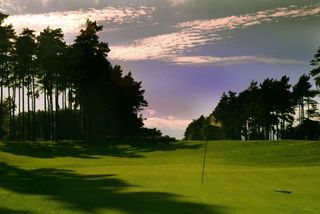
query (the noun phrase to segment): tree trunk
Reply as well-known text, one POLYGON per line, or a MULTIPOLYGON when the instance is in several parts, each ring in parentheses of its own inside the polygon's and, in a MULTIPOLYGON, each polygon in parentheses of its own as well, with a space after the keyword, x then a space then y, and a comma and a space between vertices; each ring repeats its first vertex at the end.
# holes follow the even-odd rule
POLYGON ((30 140, 31 138, 31 125, 30 110, 30 86, 28 83, 27 88, 27 109, 28 121, 27 130, 28 128, 27 139, 30 140))
POLYGON ((49 99, 50 116, 50 140, 54 140, 54 119, 53 121, 54 116, 53 113, 54 115, 53 110, 53 95, 52 91, 53 92, 52 88, 50 88, 49 97, 50 101, 49 99))
POLYGON ((12 113, 12 136, 15 141, 16 139, 16 135, 15 120, 15 112, 16 102, 15 104, 16 100, 16 79, 15 81, 14 85, 15 84, 12 89, 13 91, 12 106, 13 104, 12 113))
POLYGON ((25 138, 25 96, 24 83, 22 83, 22 140, 26 139, 25 138))
POLYGON ((43 132, 45 141, 48 141, 48 134, 47 136, 48 131, 46 130, 48 130, 47 123, 48 125, 47 120, 47 96, 46 89, 44 89, 44 127, 43 132))
POLYGON ((56 84, 56 88, 55 92, 56 90, 55 96, 56 94, 55 101, 55 140, 58 141, 59 141, 59 136, 60 138, 59 133, 60 135, 59 130, 59 120, 58 122, 59 116, 58 118, 59 110, 59 95, 58 84, 56 84))
POLYGON ((8 92, 9 108, 9 138, 11 141, 12 137, 12 107, 11 96, 10 87, 8 85, 8 92))
POLYGON ((36 126, 36 102, 35 85, 35 79, 33 75, 32 78, 32 105, 33 103, 32 110, 32 114, 33 112, 32 119, 32 140, 35 141, 36 139, 36 129, 37 131, 36 126))
POLYGON ((18 96, 18 139, 20 142, 21 138, 21 80, 19 80, 18 96))

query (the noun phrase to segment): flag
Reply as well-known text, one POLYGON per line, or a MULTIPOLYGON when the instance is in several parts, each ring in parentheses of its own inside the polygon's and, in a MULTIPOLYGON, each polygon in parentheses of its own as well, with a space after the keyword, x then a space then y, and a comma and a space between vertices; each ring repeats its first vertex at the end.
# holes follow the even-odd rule
POLYGON ((211 115, 209 117, 209 125, 217 127, 222 127, 222 123, 215 118, 213 117, 215 116, 211 115))

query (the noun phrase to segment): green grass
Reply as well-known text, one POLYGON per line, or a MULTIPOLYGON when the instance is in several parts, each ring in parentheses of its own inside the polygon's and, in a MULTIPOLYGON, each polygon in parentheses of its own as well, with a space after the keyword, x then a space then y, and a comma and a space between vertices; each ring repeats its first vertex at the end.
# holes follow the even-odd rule
POLYGON ((184 213, 194 213, 198 214, 217 213, 320 213, 320 142, 302 141, 285 141, 275 142, 255 141, 249 142, 229 141, 209 142, 204 184, 201 184, 201 174, 203 154, 203 142, 182 142, 167 144, 137 143, 133 145, 86 146, 70 142, 58 143, 6 142, 0 142, 0 213, 37 214, 48 213, 106 213, 110 214, 127 213, 184 213))

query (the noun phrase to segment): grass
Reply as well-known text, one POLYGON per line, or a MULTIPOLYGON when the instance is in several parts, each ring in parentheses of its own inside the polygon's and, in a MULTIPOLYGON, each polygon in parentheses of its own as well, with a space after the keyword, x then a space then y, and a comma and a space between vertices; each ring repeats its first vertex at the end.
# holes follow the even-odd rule
POLYGON ((202 213, 320 213, 319 197, 320 193, 320 142, 302 141, 282 141, 276 142, 254 141, 249 142, 233 141, 209 142, 204 184, 201 184, 201 173, 203 154, 203 142, 182 142, 168 144, 156 143, 138 143, 130 145, 111 144, 107 146, 87 146, 71 142, 58 143, 6 142, 0 142, 0 213, 32 214, 37 213, 69 213, 106 213, 110 214, 127 213, 202 213))

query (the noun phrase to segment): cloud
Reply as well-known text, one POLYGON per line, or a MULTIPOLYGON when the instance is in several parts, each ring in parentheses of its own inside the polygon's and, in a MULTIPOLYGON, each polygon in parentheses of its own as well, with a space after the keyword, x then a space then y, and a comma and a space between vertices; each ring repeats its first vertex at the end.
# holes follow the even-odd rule
MULTIPOLYGON (((236 29, 241 29, 260 24, 281 21, 282 19, 295 18, 304 18, 310 16, 319 16, 320 12, 320 4, 308 5, 310 6, 300 7, 293 6, 268 10, 245 14, 238 16, 231 16, 222 18, 206 20, 199 20, 180 23, 173 27, 175 31, 167 34, 158 35, 136 40, 132 42, 111 47, 112 52, 109 56, 113 59, 123 61, 156 60, 172 61, 172 59, 182 57, 186 52, 191 51, 204 45, 212 44, 220 40, 226 38, 221 34, 224 32, 236 29)), ((265 61, 266 63, 275 61, 270 59, 265 61)), ((174 62, 178 60, 173 60, 174 62)))
POLYGON ((0 0, 0 12, 7 13, 11 12, 15 12, 19 13, 22 12, 25 8, 26 10, 26 6, 22 4, 17 0, 0 0))
POLYGON ((195 64, 205 64, 203 65, 212 64, 226 65, 235 64, 257 63, 278 64, 299 64, 304 62, 302 62, 297 60, 287 59, 283 59, 270 57, 258 56, 239 56, 225 57, 203 56, 182 56, 180 57, 174 57, 172 60, 174 63, 182 65, 195 64))
POLYGON ((185 130, 189 123, 190 125, 191 121, 192 120, 180 119, 176 118, 172 116, 170 116, 165 118, 153 117, 148 118, 144 121, 144 125, 148 128, 157 128, 161 130, 165 129, 176 130, 180 130, 178 131, 185 130))
MULTIPOLYGON (((129 44, 125 45, 111 47, 112 50, 111 57, 113 59, 125 61, 151 60, 156 59, 165 59, 169 58, 173 55, 177 55, 185 52, 185 50, 193 48, 198 45, 205 44, 208 39, 201 35, 192 34, 189 30, 184 30, 175 33, 160 35, 156 36, 134 41, 133 44, 129 44)), ((211 34, 211 39, 217 40, 222 39, 217 36, 211 34)))
POLYGON ((172 6, 174 6, 174 7, 182 5, 187 3, 191 1, 192 0, 170 0, 172 6))
POLYGON ((77 34, 88 18, 89 19, 94 20, 98 22, 104 22, 106 26, 106 30, 111 30, 107 28, 112 25, 120 26, 118 25, 139 21, 140 18, 150 18, 150 15, 153 13, 154 9, 153 7, 147 7, 141 6, 139 7, 123 7, 121 8, 109 7, 101 9, 77 10, 75 11, 53 12, 41 14, 32 14, 16 15, 10 16, 6 21, 7 25, 8 24, 12 23, 15 28, 17 32, 21 32, 23 28, 27 27, 34 30, 38 32, 49 26, 52 28, 61 28, 67 37, 77 34))
POLYGON ((157 111, 153 109, 146 109, 145 111, 148 117, 149 116, 153 116, 157 114, 157 111))
POLYGON ((41 4, 44 6, 48 6, 47 5, 49 1, 50 0, 41 0, 41 4))

